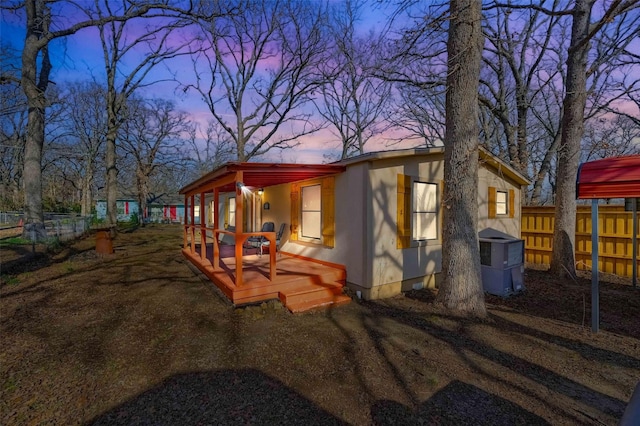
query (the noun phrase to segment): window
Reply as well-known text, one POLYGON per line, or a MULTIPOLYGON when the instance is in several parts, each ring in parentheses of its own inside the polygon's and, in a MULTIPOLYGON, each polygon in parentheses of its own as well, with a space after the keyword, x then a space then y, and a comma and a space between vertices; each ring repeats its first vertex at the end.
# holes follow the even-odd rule
POLYGON ((200 222, 200 207, 199 205, 195 205, 194 208, 194 222, 195 224, 199 224, 200 222))
POLYGON ((414 180, 412 190, 413 207, 412 212, 412 237, 414 241, 432 240, 437 238, 437 184, 415 181, 414 180))
POLYGON ((396 247, 402 249, 424 245, 428 241, 439 240, 439 193, 441 185, 427 182, 423 179, 401 174, 397 174, 397 232, 396 247))
POLYGON ((305 186, 301 188, 301 236, 305 238, 321 239, 322 212, 321 209, 321 185, 314 185, 312 186, 305 186))
POLYGON ((228 222, 228 226, 235 226, 235 217, 236 205, 236 201, 235 197, 231 197, 228 199, 229 203, 228 218, 227 224, 228 222))
POLYGON ((494 219, 500 216, 507 216, 510 218, 515 218, 515 190, 511 189, 505 190, 503 189, 499 190, 495 187, 488 186, 488 219, 494 219))
POLYGON ((496 198, 496 214, 499 215, 505 215, 508 213, 507 209, 508 197, 508 193, 505 191, 497 191, 496 198))
POLYGON ((321 244, 325 247, 333 248, 335 243, 335 176, 328 176, 320 178, 301 182, 291 183, 291 233, 289 237, 289 241, 301 241, 321 244))

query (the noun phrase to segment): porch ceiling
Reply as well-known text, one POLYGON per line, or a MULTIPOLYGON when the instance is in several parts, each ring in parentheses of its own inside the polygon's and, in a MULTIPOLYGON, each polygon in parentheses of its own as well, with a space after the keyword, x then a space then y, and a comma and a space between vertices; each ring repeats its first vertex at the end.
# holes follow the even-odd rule
POLYGON ((180 191, 181 194, 192 195, 204 191, 208 192, 217 187, 222 192, 230 192, 235 190, 237 172, 242 172, 241 182, 248 187, 258 188, 316 178, 346 171, 345 165, 329 164, 299 164, 277 163, 229 163, 184 186, 180 191))

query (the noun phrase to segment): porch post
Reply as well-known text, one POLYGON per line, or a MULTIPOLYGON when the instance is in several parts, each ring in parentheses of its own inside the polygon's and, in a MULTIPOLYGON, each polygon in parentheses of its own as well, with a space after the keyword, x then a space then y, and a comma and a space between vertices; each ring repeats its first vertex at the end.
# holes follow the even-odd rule
POLYGON ((273 281, 276 277, 276 252, 277 248, 276 244, 275 235, 274 233, 274 238, 269 237, 269 241, 270 243, 269 247, 270 263, 270 280, 273 281))
POLYGON ((194 219, 195 209, 195 195, 191 195, 190 200, 190 235, 191 239, 190 252, 193 254, 195 251, 195 223, 194 219))
POLYGON ((213 213, 213 227, 214 231, 213 236, 213 244, 212 263, 214 268, 217 269, 219 266, 219 245, 218 236, 215 231, 219 228, 219 188, 214 188, 213 213))
POLYGON ((184 207, 183 224, 183 249, 187 248, 187 219, 186 209, 188 204, 187 203, 188 197, 185 193, 184 203, 184 207))
POLYGON ((202 260, 207 259, 206 240, 206 226, 205 203, 205 192, 200 192, 200 221, 201 243, 201 251, 200 255, 202 260))
POLYGON ((243 171, 237 171, 235 180, 236 186, 236 201, 235 224, 235 246, 236 268, 236 286, 239 287, 243 284, 243 266, 242 262, 243 254, 243 245, 244 241, 243 236, 244 232, 243 223, 244 198, 242 188, 238 186, 238 183, 243 182, 243 171))
POLYGON ((633 278, 632 279, 633 287, 636 288, 637 286, 637 260, 638 256, 637 249, 638 220, 637 214, 638 208, 638 201, 640 198, 633 197, 632 202, 632 274, 633 278))

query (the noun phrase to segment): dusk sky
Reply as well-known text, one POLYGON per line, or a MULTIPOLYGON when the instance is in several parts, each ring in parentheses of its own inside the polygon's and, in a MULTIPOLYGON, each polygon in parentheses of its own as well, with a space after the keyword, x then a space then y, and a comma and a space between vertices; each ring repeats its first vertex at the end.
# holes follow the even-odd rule
MULTIPOLYGON (((66 38, 53 40, 50 45, 51 58, 53 65, 51 80, 56 83, 94 80, 101 82, 105 80, 104 59, 97 29, 88 28, 66 38)), ((340 156, 340 140, 325 128, 317 133, 299 138, 300 146, 293 150, 273 150, 260 158, 264 160, 303 163, 319 163, 328 161, 326 155, 340 156)), ((200 123, 205 128, 207 121, 213 118, 206 105, 195 90, 185 91, 178 89, 178 83, 170 81, 155 84, 136 93, 146 97, 157 97, 174 100, 179 108, 189 114, 192 121, 200 123)), ((0 23, 0 38, 4 46, 11 45, 19 54, 24 43, 25 30, 23 22, 16 16, 3 11, 0 23)), ((193 66, 189 58, 183 57, 166 62, 155 69, 147 81, 162 79, 172 79, 172 72, 183 83, 193 77, 193 66)), ((366 13, 359 30, 363 33, 382 27, 386 21, 385 13, 379 9, 366 13)), ((385 138, 370 141, 367 145, 367 151, 387 149, 385 138)), ((393 148, 415 146, 417 142, 413 141, 399 145, 394 145, 393 148)), ((307 105, 306 110, 313 110, 313 105, 307 105)), ((128 64, 124 63, 121 69, 126 69, 128 64)), ((190 37, 183 33, 181 37, 190 37)))
MULTIPOLYGON (((105 77, 104 62, 97 29, 90 27, 64 39, 57 39, 51 42, 50 47, 53 66, 51 80, 56 83, 96 80, 103 83, 105 77)), ((312 135, 299 137, 300 146, 293 150, 272 150, 260 160, 308 163, 328 162, 326 155, 339 156, 340 139, 326 129, 312 135)), ((185 91, 178 88, 178 83, 174 81, 158 83, 137 93, 141 96, 162 98, 174 100, 179 109, 186 111, 193 122, 197 122, 204 128, 213 117, 198 93, 192 89, 185 91)), ((1 10, 0 31, 0 39, 3 46, 11 45, 18 55, 22 49, 25 32, 23 18, 1 10)), ((158 66, 147 80, 172 79, 172 72, 181 83, 188 83, 193 77, 193 66, 190 58, 182 57, 167 61, 165 65, 158 66)), ((371 30, 380 30, 386 23, 391 10, 391 6, 384 10, 385 3, 375 3, 379 8, 365 12, 359 26, 360 33, 365 34, 371 30)), ((387 138, 381 136, 367 143, 367 151, 389 149, 387 138)), ((618 107, 632 115, 639 114, 637 106, 629 103, 618 107)), ((395 148, 414 146, 420 141, 413 140, 391 146, 395 148)), ((121 64, 121 68, 125 70, 135 64, 135 60, 121 64)), ((180 36, 189 40, 189 33, 183 32, 180 36)), ((313 105, 306 105, 306 111, 314 111, 313 105)), ((66 16, 67 24, 75 19, 71 16, 66 16)), ((135 25, 127 27, 135 29, 135 25)))

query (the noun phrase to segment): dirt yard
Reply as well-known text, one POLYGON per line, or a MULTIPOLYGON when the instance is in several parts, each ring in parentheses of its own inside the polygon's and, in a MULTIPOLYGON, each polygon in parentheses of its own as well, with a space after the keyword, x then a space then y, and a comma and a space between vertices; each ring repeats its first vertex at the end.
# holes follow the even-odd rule
POLYGON ((182 239, 179 226, 157 225, 117 235, 115 255, 96 257, 92 239, 82 240, 56 254, 18 262, 16 252, 1 249, 3 281, 0 290, 0 425, 65 424, 142 424, 165 425, 226 424, 353 424, 357 425, 460 424, 512 425, 517 424, 616 424, 640 376, 640 290, 619 284, 603 284, 601 294, 601 333, 590 333, 590 286, 588 280, 560 281, 541 271, 527 271, 527 293, 510 299, 488 298, 489 320, 481 322, 457 317, 434 307, 432 291, 418 291, 379 302, 355 302, 327 311, 292 316, 277 303, 235 309, 187 266, 179 251, 182 239))

